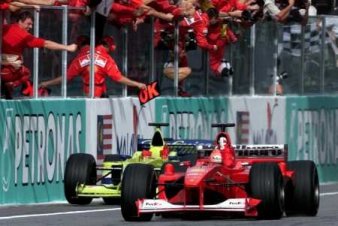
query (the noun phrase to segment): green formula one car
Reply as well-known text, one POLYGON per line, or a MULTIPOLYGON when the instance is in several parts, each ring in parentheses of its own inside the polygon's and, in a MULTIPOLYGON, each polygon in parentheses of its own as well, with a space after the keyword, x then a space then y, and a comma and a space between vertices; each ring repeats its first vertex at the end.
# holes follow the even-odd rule
POLYGON ((189 149, 194 146, 181 144, 168 146, 165 141, 162 134, 161 129, 162 126, 168 126, 168 123, 149 123, 149 126, 155 126, 155 132, 146 149, 140 150, 135 152, 132 157, 128 157, 119 155, 106 155, 102 166, 97 166, 95 158, 92 155, 84 153, 76 153, 71 155, 67 161, 65 170, 64 181, 64 191, 67 201, 71 204, 78 204, 83 205, 91 203, 93 198, 103 198, 105 204, 116 204, 121 196, 121 181, 124 170, 128 164, 135 163, 139 163, 152 165, 158 173, 159 173, 164 162, 168 160, 169 151, 173 154, 178 146, 180 147, 185 146, 189 149), (101 177, 97 177, 97 172, 99 171, 103 172, 101 177))

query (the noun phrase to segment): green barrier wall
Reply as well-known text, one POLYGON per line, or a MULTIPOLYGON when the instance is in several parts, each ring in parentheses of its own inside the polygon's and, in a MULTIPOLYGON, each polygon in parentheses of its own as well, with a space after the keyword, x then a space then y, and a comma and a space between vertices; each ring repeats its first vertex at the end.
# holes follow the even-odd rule
POLYGON ((314 160, 318 168, 321 182, 338 182, 338 164, 337 166, 338 158, 338 98, 326 96, 327 97, 288 97, 286 107, 286 142, 289 146, 289 154, 290 160, 301 160, 306 159, 314 160))
POLYGON ((30 100, 0 101, 0 107, 2 110, 0 113, 0 145, 1 149, 0 154, 0 168, 1 182, 0 203, 30 203, 45 202, 59 200, 64 200, 63 189, 63 177, 66 160, 71 153, 78 152, 83 152, 85 149, 85 138, 86 124, 85 101, 80 99, 76 100, 71 100, 30 100))
POLYGON ((169 128, 163 128, 165 137, 168 137, 176 139, 213 139, 219 129, 211 128, 211 123, 223 122, 227 122, 228 115, 228 99, 223 97, 224 98, 159 98, 155 99, 155 118, 157 122, 169 122, 169 128))

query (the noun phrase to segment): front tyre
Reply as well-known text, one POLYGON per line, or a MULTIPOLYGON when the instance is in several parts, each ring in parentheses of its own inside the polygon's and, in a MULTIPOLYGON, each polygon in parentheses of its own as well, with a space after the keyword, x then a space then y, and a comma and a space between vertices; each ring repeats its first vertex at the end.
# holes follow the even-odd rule
POLYGON ((284 193, 283 178, 279 166, 275 163, 257 163, 252 166, 250 171, 249 178, 249 194, 254 198, 260 199, 261 203, 257 206, 258 214, 258 218, 269 219, 279 219, 282 217, 284 210, 284 193))
POLYGON ((67 200, 70 204, 78 204, 82 205, 89 204, 93 199, 89 197, 78 197, 76 191, 77 186, 81 184, 90 185, 95 185, 96 183, 97 172, 96 171, 96 162, 93 156, 89 154, 81 153, 71 154, 66 163, 65 173, 64 180, 64 190, 65 196, 67 200))
POLYGON ((136 201, 139 199, 151 199, 155 197, 156 189, 156 179, 154 170, 153 166, 144 164, 129 164, 126 168, 123 174, 121 196, 121 210, 123 218, 127 221, 150 221, 153 215, 152 213, 142 214, 139 217, 137 212, 136 201))

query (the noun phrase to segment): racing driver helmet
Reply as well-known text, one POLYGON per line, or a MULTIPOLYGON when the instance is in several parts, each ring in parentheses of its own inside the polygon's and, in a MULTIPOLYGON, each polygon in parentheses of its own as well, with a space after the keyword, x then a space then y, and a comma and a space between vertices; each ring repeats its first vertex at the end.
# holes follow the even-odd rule
POLYGON ((218 138, 217 143, 220 150, 223 150, 226 146, 228 143, 227 139, 225 135, 221 134, 218 138))

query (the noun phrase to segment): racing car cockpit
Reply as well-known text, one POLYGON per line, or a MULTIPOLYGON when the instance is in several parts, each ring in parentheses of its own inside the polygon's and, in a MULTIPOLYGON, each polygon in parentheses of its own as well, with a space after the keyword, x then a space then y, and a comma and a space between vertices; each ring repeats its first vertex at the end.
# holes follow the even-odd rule
POLYGON ((221 132, 216 136, 215 145, 215 149, 211 152, 209 160, 213 163, 220 163, 227 167, 232 168, 236 165, 235 158, 235 152, 232 146, 230 137, 228 133, 225 130, 226 127, 232 127, 236 124, 230 123, 232 124, 226 123, 228 124, 212 124, 212 127, 221 127, 221 132))

